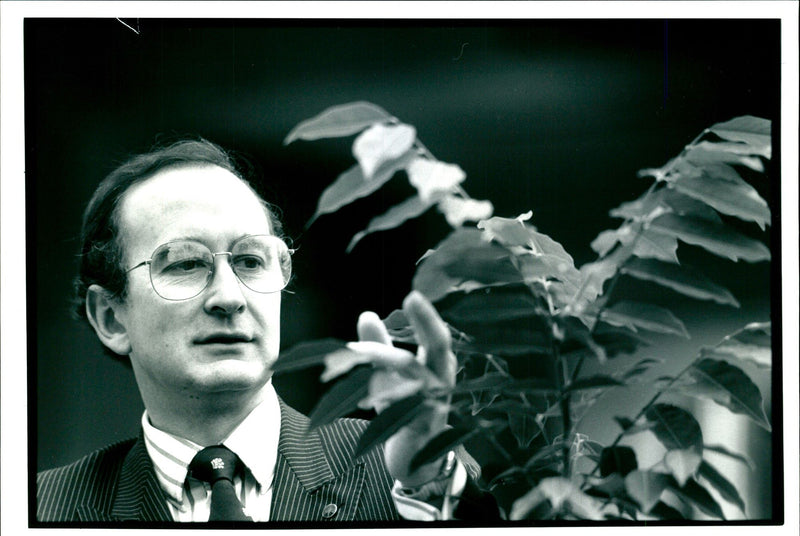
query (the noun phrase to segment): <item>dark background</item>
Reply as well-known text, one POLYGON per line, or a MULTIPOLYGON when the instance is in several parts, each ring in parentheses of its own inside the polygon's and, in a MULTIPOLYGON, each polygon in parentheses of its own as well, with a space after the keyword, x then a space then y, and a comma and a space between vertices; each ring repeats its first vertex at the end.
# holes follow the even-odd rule
MULTIPOLYGON (((779 120, 780 23, 768 20, 402 21, 281 21, 124 19, 136 32, 114 19, 27 19, 25 24, 26 166, 28 255, 30 414, 36 469, 64 464, 96 448, 137 433, 142 407, 131 372, 103 355, 91 329, 70 318, 70 299, 81 213, 97 182, 130 154, 147 150, 153 143, 182 135, 200 135, 249 157, 260 179, 255 181, 268 200, 283 208, 287 233, 295 239, 295 283, 283 303, 282 347, 320 337, 354 338, 357 313, 368 308, 384 316, 397 307, 409 289, 415 260, 447 234, 447 226, 434 210, 397 230, 367 236, 349 256, 343 252, 353 233, 412 191, 403 177, 394 178, 387 189, 304 228, 323 189, 353 163, 349 139, 281 144, 292 126, 332 105, 358 100, 372 101, 417 128, 419 137, 440 160, 457 163, 468 173, 464 188, 476 199, 492 199, 496 215, 511 217, 533 209, 532 224, 564 245, 579 265, 595 259, 589 244, 599 231, 619 224, 607 216, 609 209, 642 193, 650 183, 635 176, 639 168, 661 166, 710 124, 747 114, 779 120)), ((770 264, 736 264, 703 255, 682 244, 678 254, 703 264, 706 271, 742 301, 740 310, 676 299, 671 304, 684 313, 695 345, 714 343, 728 331, 770 316, 770 264), (719 315, 720 322, 708 324, 709 314, 719 315)), ((308 410, 320 390, 311 373, 275 380, 280 392, 302 410, 308 410)), ((756 184, 776 212, 779 178, 775 172, 770 182, 756 184)), ((742 226, 746 232, 769 243, 770 237, 753 226, 742 226)))

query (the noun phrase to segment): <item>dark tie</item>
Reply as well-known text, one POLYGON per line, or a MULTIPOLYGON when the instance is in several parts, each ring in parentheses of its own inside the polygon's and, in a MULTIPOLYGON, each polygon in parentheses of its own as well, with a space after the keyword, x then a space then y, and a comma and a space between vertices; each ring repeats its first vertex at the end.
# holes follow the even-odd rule
POLYGON ((191 475, 195 478, 209 483, 212 488, 210 514, 209 521, 252 521, 252 519, 244 514, 242 505, 236 495, 233 483, 234 475, 241 470, 241 462, 237 455, 224 446, 219 445, 205 448, 196 454, 189 467, 191 475))

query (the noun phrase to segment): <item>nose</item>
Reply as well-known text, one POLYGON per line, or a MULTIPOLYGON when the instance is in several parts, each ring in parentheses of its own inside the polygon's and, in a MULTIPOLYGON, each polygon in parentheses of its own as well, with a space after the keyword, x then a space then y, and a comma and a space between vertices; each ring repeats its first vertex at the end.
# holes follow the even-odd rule
POLYGON ((214 269, 205 296, 204 308, 210 314, 231 315, 244 310, 246 306, 246 300, 239 280, 228 261, 230 254, 215 254, 214 263, 214 269))

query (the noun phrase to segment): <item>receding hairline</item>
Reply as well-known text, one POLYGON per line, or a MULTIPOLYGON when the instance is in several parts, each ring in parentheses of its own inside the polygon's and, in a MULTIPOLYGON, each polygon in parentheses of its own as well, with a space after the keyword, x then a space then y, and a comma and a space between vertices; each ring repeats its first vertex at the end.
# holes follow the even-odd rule
POLYGON ((134 191, 150 181, 168 172, 185 169, 197 169, 216 168, 226 172, 239 181, 250 192, 261 207, 266 217, 267 229, 270 234, 275 234, 276 230, 272 219, 276 217, 272 207, 238 171, 232 170, 215 163, 200 161, 183 161, 173 163, 160 168, 136 181, 123 191, 115 201, 111 216, 111 221, 116 230, 116 238, 120 250, 121 258, 125 257, 127 249, 125 228, 122 224, 122 207, 132 191, 134 191))

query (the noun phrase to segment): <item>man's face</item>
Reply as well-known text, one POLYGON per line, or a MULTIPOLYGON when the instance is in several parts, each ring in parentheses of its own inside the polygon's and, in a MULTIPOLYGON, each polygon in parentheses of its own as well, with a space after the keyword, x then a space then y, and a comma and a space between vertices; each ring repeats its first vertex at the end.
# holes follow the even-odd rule
MULTIPOLYGON (((148 265, 135 269, 128 274, 128 293, 117 314, 127 333, 131 349, 130 358, 142 394, 200 396, 204 393, 256 390, 261 388, 270 377, 270 367, 278 355, 281 292, 266 294, 256 293, 240 283, 230 266, 227 256, 216 256, 214 275, 207 288, 196 297, 182 301, 168 301, 156 294, 150 282, 148 265)), ((203 243, 213 252, 229 251, 235 241, 245 235, 272 234, 263 206, 249 188, 230 172, 215 166, 205 165, 167 169, 130 188, 123 198, 119 211, 119 225, 124 254, 124 267, 130 267, 150 257, 158 246, 177 239, 190 239, 203 243)))

